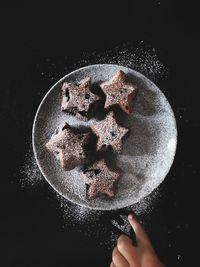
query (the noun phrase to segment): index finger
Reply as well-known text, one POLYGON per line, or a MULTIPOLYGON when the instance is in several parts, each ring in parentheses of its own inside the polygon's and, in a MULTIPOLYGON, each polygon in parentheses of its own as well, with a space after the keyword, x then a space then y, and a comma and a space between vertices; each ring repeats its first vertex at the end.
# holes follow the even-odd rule
POLYGON ((139 246, 141 245, 150 247, 152 248, 151 242, 150 241, 146 233, 140 223, 137 221, 133 215, 129 215, 128 218, 129 222, 131 225, 135 233, 137 242, 139 246))

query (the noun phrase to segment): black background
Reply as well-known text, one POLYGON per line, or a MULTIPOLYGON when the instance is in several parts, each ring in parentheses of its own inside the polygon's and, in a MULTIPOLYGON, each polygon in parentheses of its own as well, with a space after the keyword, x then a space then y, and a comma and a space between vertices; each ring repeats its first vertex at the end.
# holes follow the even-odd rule
MULTIPOLYGON (((43 96, 54 82, 71 70, 73 64, 83 52, 102 52, 122 44, 128 43, 136 47, 141 40, 155 48, 160 59, 169 69, 169 77, 164 81, 157 81, 158 85, 164 89, 176 115, 178 130, 178 147, 174 163, 170 172, 162 185, 163 195, 154 211, 149 215, 147 229, 158 254, 168 266, 192 266, 196 260, 194 243, 197 239, 195 224, 197 214, 198 190, 197 182, 200 174, 198 158, 200 129, 199 114, 199 45, 198 8, 190 1, 184 2, 170 1, 132 1, 112 2, 94 1, 90 3, 73 1, 73 3, 65 2, 59 3, 57 1, 53 4, 10 6, 2 7, 0 19, 1 35, 1 69, 0 98, 1 102, 0 111, 1 129, 0 133, 1 147, 1 161, 0 196, 1 200, 0 223, 0 266, 109 266, 111 259, 111 250, 103 246, 99 246, 99 240, 77 231, 75 226, 63 227, 62 214, 50 188, 46 183, 35 190, 31 189, 25 190, 21 188, 19 180, 19 167, 24 163, 24 156, 29 146, 32 124, 36 110, 43 96)), ((145 222, 145 216, 141 219, 145 222)))

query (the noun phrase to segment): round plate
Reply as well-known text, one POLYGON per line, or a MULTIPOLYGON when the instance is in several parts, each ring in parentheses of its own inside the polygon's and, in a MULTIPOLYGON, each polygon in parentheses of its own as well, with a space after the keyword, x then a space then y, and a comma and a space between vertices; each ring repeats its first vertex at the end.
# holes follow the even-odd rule
POLYGON ((106 210, 119 209, 134 204, 152 192, 164 179, 169 171, 173 161, 176 149, 177 139, 177 131, 175 118, 172 110, 165 96, 154 83, 143 75, 131 69, 121 66, 108 64, 90 65, 89 66, 76 70, 59 80, 47 93, 43 99, 38 109, 34 120, 32 138, 33 136, 33 148, 37 163, 43 175, 52 187, 60 194, 71 201, 80 205, 95 209, 106 210), (55 130, 61 123, 66 122, 73 126, 89 125, 95 122, 94 118, 88 122, 83 122, 61 111, 61 87, 63 82, 70 82, 79 81, 85 77, 90 76, 93 84, 100 83, 111 78, 118 70, 124 71, 127 75, 127 79, 138 87, 138 93, 134 103, 134 110, 132 114, 124 116, 123 126, 130 128, 130 134, 124 141, 122 154, 117 155, 117 165, 124 170, 124 174, 120 179, 117 186, 117 194, 112 200, 105 196, 100 196, 93 200, 88 200, 86 196, 86 187, 79 175, 77 168, 67 172, 62 170, 57 160, 46 150, 45 145, 55 130))

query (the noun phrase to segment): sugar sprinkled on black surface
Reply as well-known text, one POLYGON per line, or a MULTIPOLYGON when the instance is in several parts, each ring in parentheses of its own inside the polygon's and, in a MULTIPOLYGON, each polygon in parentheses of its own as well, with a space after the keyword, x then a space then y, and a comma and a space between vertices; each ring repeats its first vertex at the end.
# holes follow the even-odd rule
MULTIPOLYGON (((122 222, 121 224, 112 218, 109 220, 110 224, 103 219, 105 214, 108 218, 109 216, 108 212, 94 210, 79 206, 70 202, 59 195, 57 193, 56 196, 59 201, 61 209, 63 213, 63 225, 65 228, 67 224, 71 224, 85 234, 90 236, 91 232, 99 238, 100 244, 112 247, 116 241, 118 236, 113 229, 117 228, 121 231, 128 234, 130 228, 125 215, 121 215, 122 222), (100 235, 107 236, 107 239, 102 240, 100 235), (93 228, 97 229, 95 232, 93 228)), ((153 48, 146 48, 145 49, 141 41, 141 45, 137 48, 132 49, 124 47, 118 47, 102 54, 94 53, 84 53, 82 57, 78 61, 74 63, 73 68, 75 69, 84 66, 93 64, 108 63, 117 64, 132 68, 140 72, 149 78, 154 81, 161 79, 166 78, 167 74, 167 69, 160 61, 153 48)), ((25 156, 25 160, 20 172, 20 180, 21 186, 27 188, 27 186, 38 186, 43 183, 44 179, 41 174, 38 167, 33 154, 32 149, 30 149, 25 156)), ((138 203, 124 209, 127 214, 131 211, 134 211, 137 216, 142 218, 142 216, 150 214, 160 196, 159 189, 156 189, 147 197, 138 203)), ((114 211, 109 214, 113 214, 114 211)))
POLYGON ((96 52, 90 53, 85 52, 82 56, 78 61, 74 63, 74 69, 89 65, 96 64, 104 64, 102 63, 111 64, 116 64, 131 68, 141 73, 153 81, 167 78, 168 72, 167 67, 160 61, 155 48, 144 45, 142 40, 139 45, 135 48, 130 46, 122 45, 110 50, 100 53, 96 52))

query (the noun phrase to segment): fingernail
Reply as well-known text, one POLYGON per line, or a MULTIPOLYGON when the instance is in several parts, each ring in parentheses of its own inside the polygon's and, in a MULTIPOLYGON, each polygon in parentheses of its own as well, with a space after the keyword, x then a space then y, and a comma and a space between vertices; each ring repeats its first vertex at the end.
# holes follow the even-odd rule
POLYGON ((131 214, 129 214, 128 217, 129 220, 133 220, 134 218, 135 217, 131 214))
POLYGON ((131 214, 129 214, 128 217, 129 220, 134 220, 138 221, 138 220, 135 214, 133 213, 131 214))

